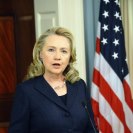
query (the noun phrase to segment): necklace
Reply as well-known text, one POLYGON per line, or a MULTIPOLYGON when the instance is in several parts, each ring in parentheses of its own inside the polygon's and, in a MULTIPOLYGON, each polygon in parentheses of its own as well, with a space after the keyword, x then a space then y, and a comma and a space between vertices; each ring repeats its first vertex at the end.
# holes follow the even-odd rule
POLYGON ((61 86, 57 86, 53 88, 55 89, 62 89, 65 85, 66 83, 65 80, 61 86))

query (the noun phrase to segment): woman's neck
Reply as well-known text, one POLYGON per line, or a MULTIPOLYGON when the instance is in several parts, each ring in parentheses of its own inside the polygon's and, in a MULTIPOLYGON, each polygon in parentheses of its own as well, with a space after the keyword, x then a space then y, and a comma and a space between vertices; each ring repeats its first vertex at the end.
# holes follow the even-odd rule
POLYGON ((47 81, 52 82, 60 81, 64 81, 65 79, 64 75, 58 75, 50 74, 52 75, 48 74, 44 74, 43 76, 47 81))

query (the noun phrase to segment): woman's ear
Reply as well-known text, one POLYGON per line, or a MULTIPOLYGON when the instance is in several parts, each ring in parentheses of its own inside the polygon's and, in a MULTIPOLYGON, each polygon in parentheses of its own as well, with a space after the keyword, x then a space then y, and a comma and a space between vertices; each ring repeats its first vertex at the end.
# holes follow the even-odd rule
POLYGON ((43 55, 41 51, 39 55, 40 57, 41 62, 43 58, 43 55))

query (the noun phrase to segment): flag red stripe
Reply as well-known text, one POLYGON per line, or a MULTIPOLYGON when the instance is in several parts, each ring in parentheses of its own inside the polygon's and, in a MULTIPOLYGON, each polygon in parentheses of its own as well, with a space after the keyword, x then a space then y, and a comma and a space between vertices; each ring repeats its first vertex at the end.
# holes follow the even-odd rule
POLYGON ((107 119, 104 119, 104 118, 100 113, 99 117, 100 121, 99 122, 100 131, 103 133, 113 133, 111 125, 105 120, 107 119))
POLYGON ((94 115, 98 117, 99 115, 99 104, 96 100, 95 101, 92 97, 91 102, 93 106, 92 108, 93 108, 94 115))
POLYGON ((96 51, 99 55, 100 53, 100 40, 97 36, 96 43, 96 51))
POLYGON ((130 131, 126 124, 125 119, 125 117, 122 104, 120 100, 118 99, 116 95, 112 90, 108 84, 104 79, 100 73, 95 68, 94 70, 94 74, 95 76, 94 75, 93 81, 99 88, 100 93, 101 93, 106 100, 107 100, 110 105, 112 109, 118 117, 120 120, 122 124, 123 122, 124 129, 126 133, 130 133, 130 131), (97 78, 94 77, 100 77, 99 78, 99 80, 97 80, 97 78))
POLYGON ((131 99, 132 97, 130 88, 127 82, 126 81, 125 79, 123 82, 124 91, 125 95, 125 100, 129 107, 132 111, 133 113, 133 99, 131 102, 131 99))
POLYGON ((99 129, 98 124, 97 118, 99 117, 99 104, 96 100, 95 101, 92 97, 91 102, 93 106, 92 107, 93 110, 95 123, 97 128, 99 129))

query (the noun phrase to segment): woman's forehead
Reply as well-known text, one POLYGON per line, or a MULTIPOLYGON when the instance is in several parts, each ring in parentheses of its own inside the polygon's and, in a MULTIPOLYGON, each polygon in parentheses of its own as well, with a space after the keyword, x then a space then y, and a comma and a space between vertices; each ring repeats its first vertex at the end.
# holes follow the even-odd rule
POLYGON ((50 37, 49 35, 45 41, 45 46, 51 46, 55 47, 53 46, 57 47, 57 46, 61 47, 65 47, 70 48, 70 43, 69 39, 63 36, 57 35, 50 35, 50 37))

